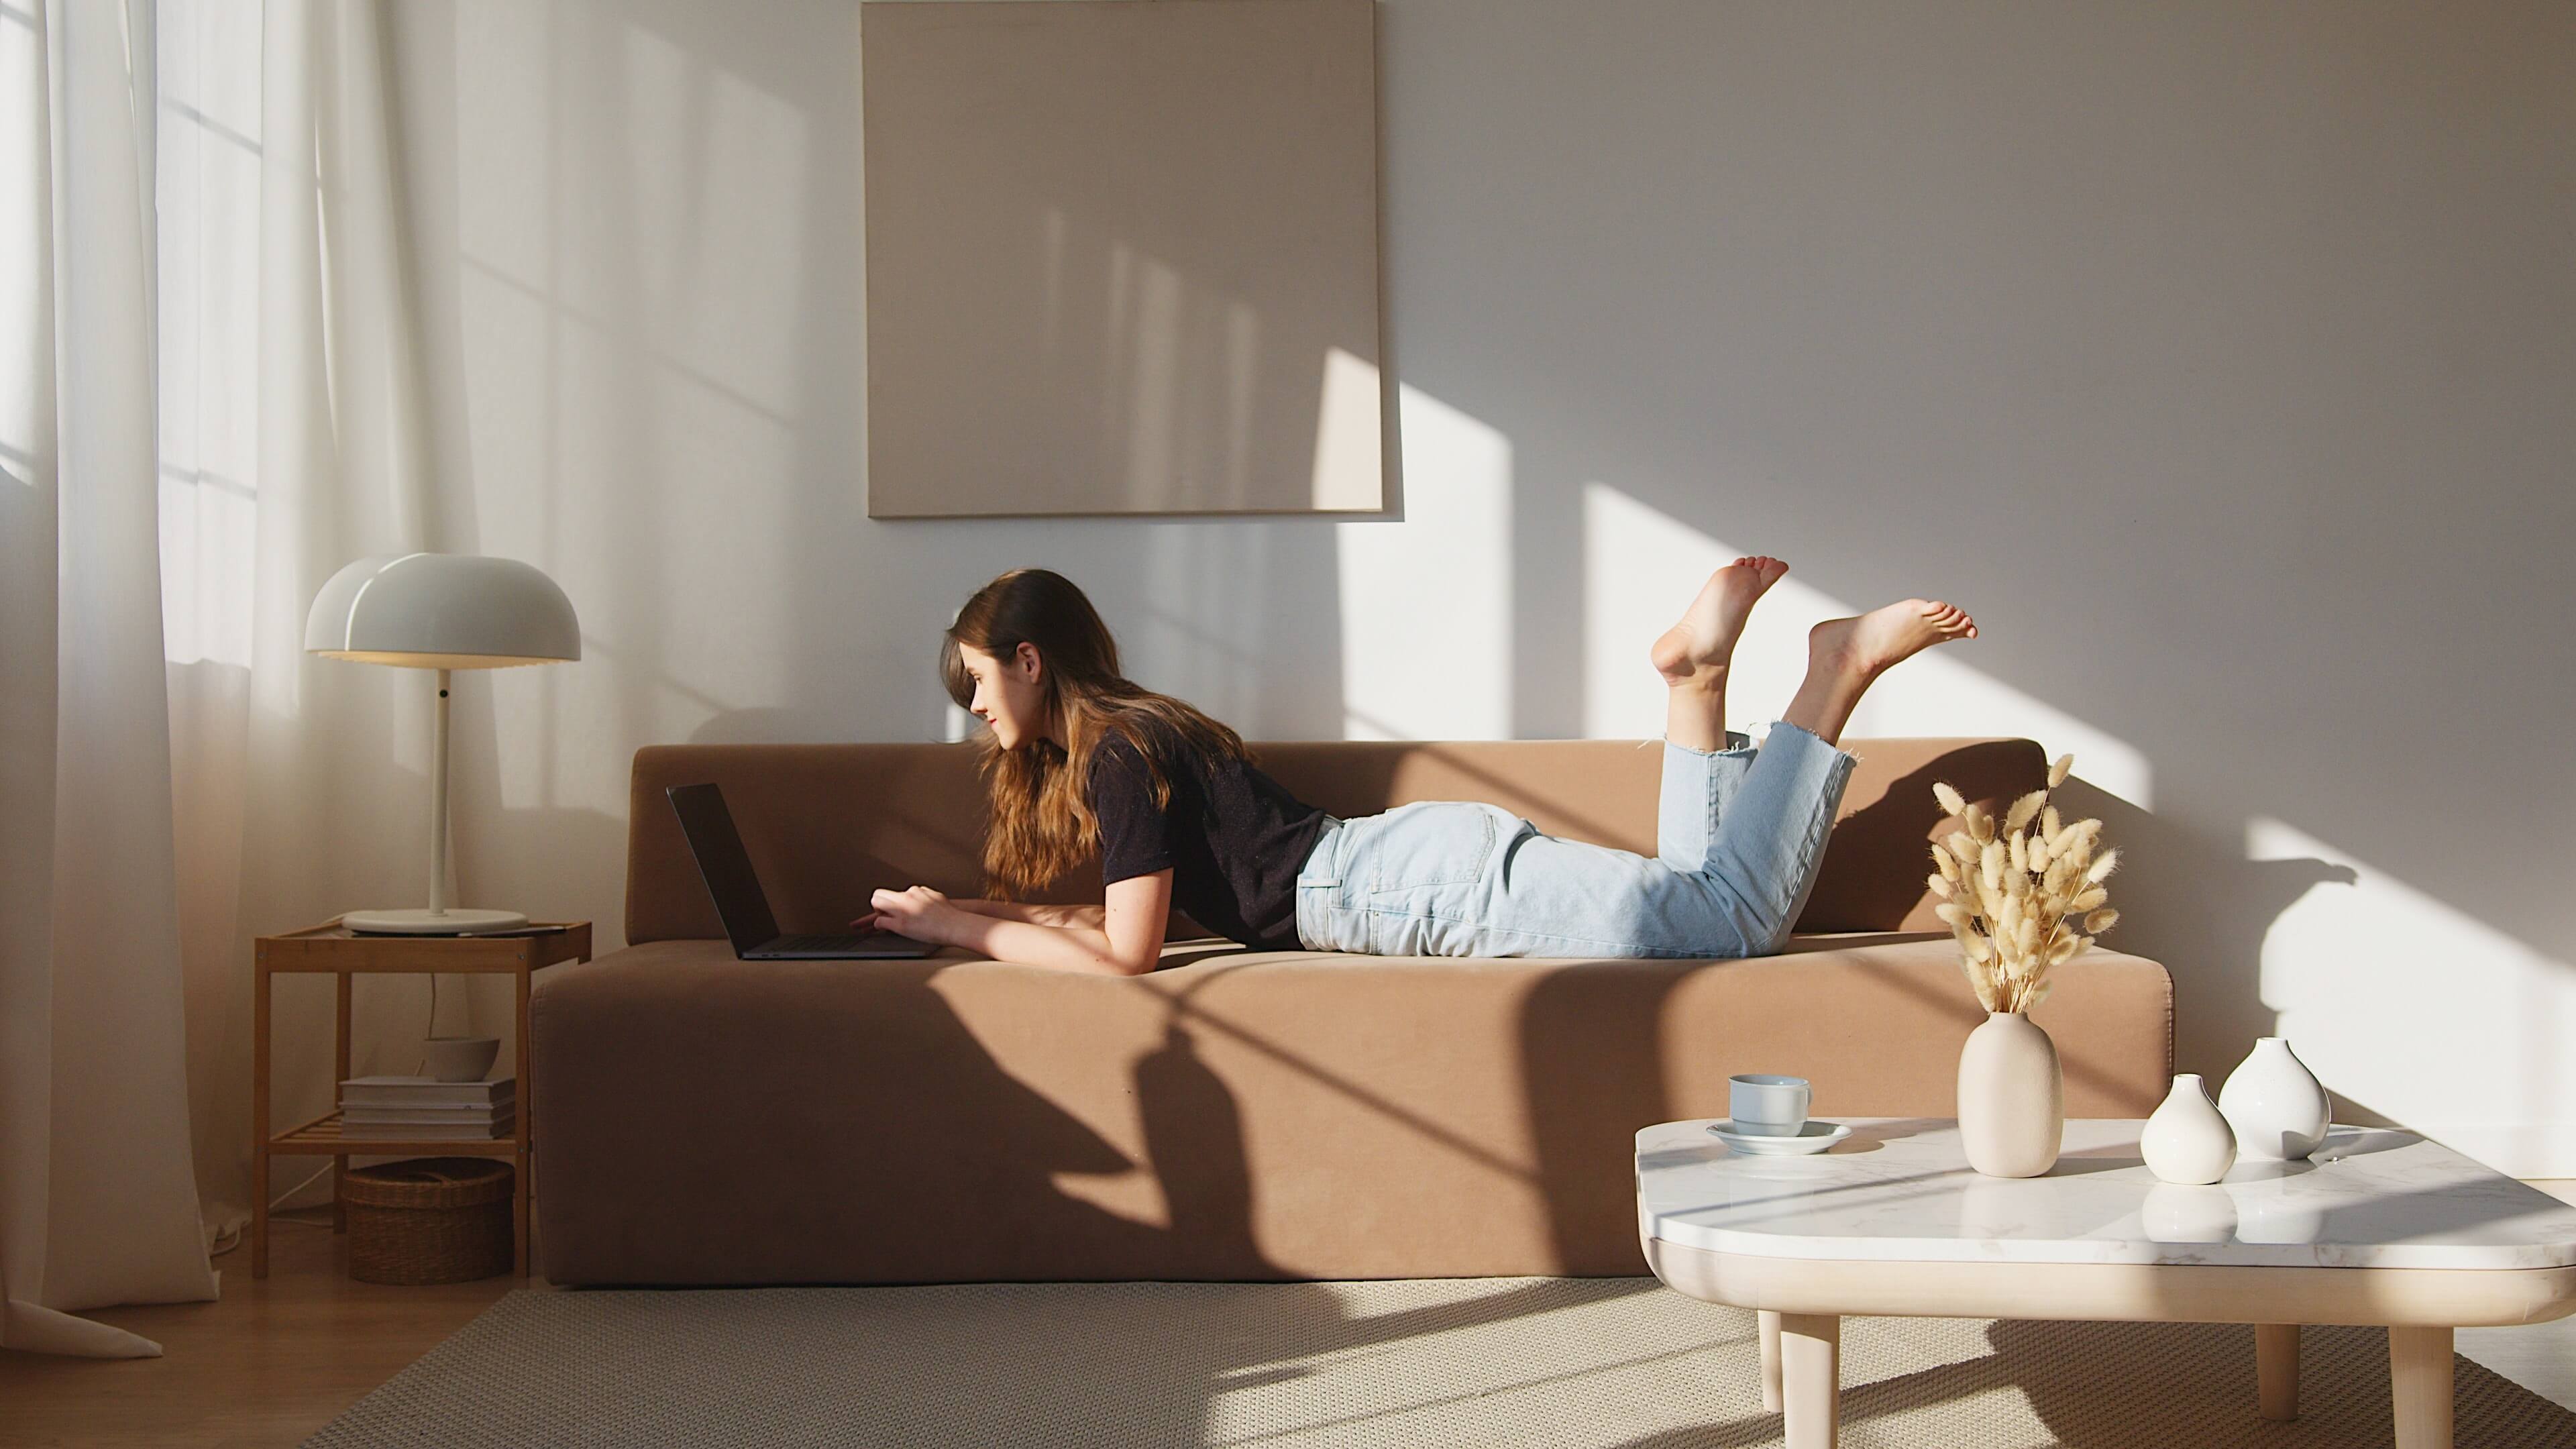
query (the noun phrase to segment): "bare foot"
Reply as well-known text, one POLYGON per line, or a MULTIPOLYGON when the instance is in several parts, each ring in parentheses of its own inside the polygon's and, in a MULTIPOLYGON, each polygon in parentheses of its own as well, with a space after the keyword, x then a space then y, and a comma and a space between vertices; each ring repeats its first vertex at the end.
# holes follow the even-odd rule
POLYGON ((1766 556, 1745 556, 1712 574, 1679 622, 1654 641, 1649 657, 1669 685, 1721 681, 1749 612, 1761 595, 1789 570, 1785 562, 1766 556))
POLYGON ((1910 599, 1887 605, 1860 616, 1827 621, 1814 626, 1810 635, 1811 666, 1818 669, 1832 668, 1866 682, 1919 650, 1935 644, 1977 637, 1975 622, 1965 611, 1939 601, 1910 599))

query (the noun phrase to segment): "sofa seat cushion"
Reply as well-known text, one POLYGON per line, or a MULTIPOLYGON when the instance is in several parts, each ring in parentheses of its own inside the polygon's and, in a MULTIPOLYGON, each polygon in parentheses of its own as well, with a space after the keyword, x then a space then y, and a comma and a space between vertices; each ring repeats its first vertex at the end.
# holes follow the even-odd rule
MULTIPOLYGON (((1757 1069, 1810 1076, 1816 1115, 1951 1115, 1959 1045, 1982 1018, 1945 936, 1797 937, 1783 956, 1737 961, 1380 958, 1176 941, 1167 968, 1133 980, 1085 976, 946 953, 920 962, 741 962, 721 940, 662 940, 541 972, 532 1008, 547 1274, 561 1283, 739 1283, 1119 1279, 1247 1279, 1639 1273, 1629 1158, 1635 1129, 1664 1119, 1726 1115, 1728 1073, 1757 1069)), ((2155 963, 2100 950, 2069 966, 2038 1019, 2058 1039, 2071 1116, 2146 1116, 2170 1080, 2170 980, 2155 963)))

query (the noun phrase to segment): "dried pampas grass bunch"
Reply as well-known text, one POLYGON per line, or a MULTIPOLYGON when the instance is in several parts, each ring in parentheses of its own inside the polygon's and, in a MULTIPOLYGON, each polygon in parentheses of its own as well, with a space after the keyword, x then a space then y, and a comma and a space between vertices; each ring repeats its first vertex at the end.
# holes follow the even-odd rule
POLYGON ((2065 781, 2073 758, 2066 754, 2051 766, 2046 787, 2017 798, 2001 821, 1944 782, 1933 785, 1937 801, 1964 826, 1931 847, 1936 870, 1926 885, 1943 900, 1935 912, 1951 927, 1962 951, 1962 967, 1981 1004, 1990 1012, 2024 1012, 2044 1000, 2050 989, 2049 972, 2089 948, 2119 917, 2107 904, 2106 881, 2119 862, 2117 849, 2096 851, 2102 822, 2092 819, 2063 824, 2048 795, 2065 781))

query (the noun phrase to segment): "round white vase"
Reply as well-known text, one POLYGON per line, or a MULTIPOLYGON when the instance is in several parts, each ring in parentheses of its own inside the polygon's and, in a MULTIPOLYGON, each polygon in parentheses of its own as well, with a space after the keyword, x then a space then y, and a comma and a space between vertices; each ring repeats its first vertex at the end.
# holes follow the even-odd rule
POLYGON ((2275 1161, 2304 1159, 2324 1140, 2330 1119, 2330 1101, 2321 1084, 2296 1057, 2285 1037, 2263 1037, 2227 1079, 2217 1099, 2218 1109, 2233 1127, 2242 1161, 2275 1161))
POLYGON ((2143 1127, 2140 1143, 2142 1155, 2151 1172, 2164 1183, 2199 1186, 2217 1183, 2236 1162, 2238 1150, 2234 1129, 2209 1097, 2199 1074, 2177 1074, 2167 1096, 2143 1127))
POLYGON ((1994 1012, 1968 1036, 1960 1060, 1956 1106, 1963 1148, 1970 1166, 1979 1173, 2007 1179, 2045 1175, 2057 1160, 2063 1141, 2063 1080, 2057 1051, 2047 1033, 2020 1013, 1994 1012))

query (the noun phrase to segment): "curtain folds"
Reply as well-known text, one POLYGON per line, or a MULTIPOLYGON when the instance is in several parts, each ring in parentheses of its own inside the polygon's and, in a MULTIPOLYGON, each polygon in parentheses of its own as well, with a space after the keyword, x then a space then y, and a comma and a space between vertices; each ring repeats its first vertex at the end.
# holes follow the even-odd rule
MULTIPOLYGON (((188 977, 200 1183, 218 1229, 245 1221, 251 1192, 291 1193, 322 1161, 284 1158, 272 1183, 249 1181, 250 957, 253 936, 298 928, 365 904, 407 901, 420 893, 430 699, 427 675, 311 657, 302 651, 304 614, 323 581, 355 557, 430 548, 416 339, 401 232, 382 7, 373 0, 160 0, 173 56, 186 45, 187 64, 162 67, 169 89, 196 98, 164 109, 164 147, 201 158, 190 204, 164 210, 164 235, 203 266, 168 277, 164 319, 191 327, 187 356, 171 360, 173 384, 195 400, 164 412, 168 475, 191 480, 165 491, 164 570, 189 581, 199 632, 170 662, 178 770, 182 949, 188 977)), ((329 994, 284 983, 277 993, 271 1100, 280 1123, 312 1118, 332 1105, 329 994)), ((358 983, 354 1024, 358 1071, 412 1071, 429 1024, 426 983, 394 977, 358 983), (371 1056, 378 1045, 403 1041, 415 1054, 371 1056)))
POLYGON ((0 1089, 0 1346, 105 1356, 156 1355, 152 1342, 72 1315, 105 1304, 205 1300, 216 1293, 200 1230, 189 1130, 158 545, 156 441, 153 20, 144 0, 120 4, 35 4, 0 26, 9 83, 5 265, 10 353, 0 384, 0 550, 0 678, 8 682, 0 720, 0 1089))
MULTIPOLYGON (((414 674, 313 659, 301 652, 302 614, 323 578, 360 554, 425 548, 428 495, 381 0, 0 0, 0 821, 0 1347, 98 1355, 157 1354, 150 1341, 76 1316, 89 1307, 213 1298, 208 1242, 245 1219, 250 1195, 284 1186, 249 1181, 250 938, 417 893, 428 700, 414 674)), ((275 1096, 280 1119, 324 1111, 331 1097, 329 992, 280 992, 275 1096)), ((410 1070, 367 1044, 426 1034, 426 988, 409 981, 359 995, 360 1070, 410 1070)))

